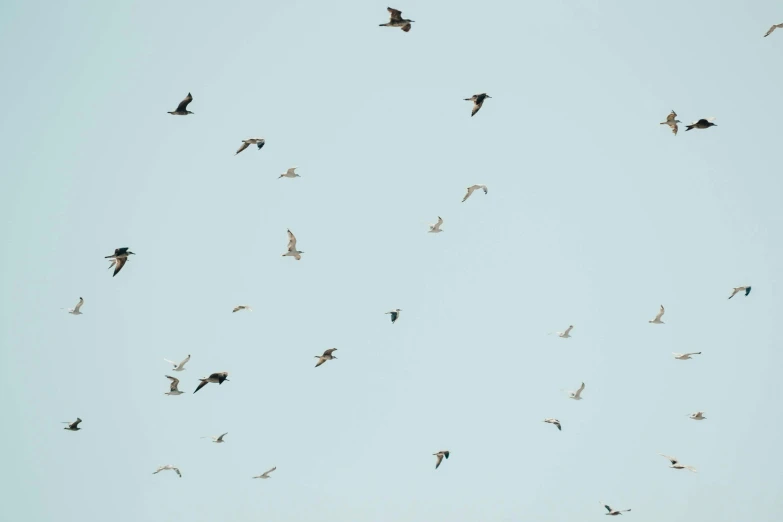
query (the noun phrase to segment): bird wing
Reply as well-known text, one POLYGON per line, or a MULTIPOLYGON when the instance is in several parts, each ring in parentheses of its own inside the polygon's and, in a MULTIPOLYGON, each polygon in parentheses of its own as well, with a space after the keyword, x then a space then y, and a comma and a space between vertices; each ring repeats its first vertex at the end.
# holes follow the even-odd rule
POLYGON ((663 315, 664 315, 665 311, 664 307, 665 306, 661 305, 659 312, 656 316, 655 320, 660 320, 663 315))
POLYGON ((488 193, 488 189, 486 185, 480 185, 479 188, 481 188, 486 195, 488 193))
POLYGON ((286 175, 294 175, 295 173, 295 169, 299 167, 294 167, 287 169, 286 175))
POLYGON ((751 287, 749 285, 747 288, 746 286, 745 292, 745 296, 748 296, 751 291, 751 287))
POLYGON ((244 141, 242 145, 240 147, 236 152, 235 155, 239 154, 247 148, 249 147, 250 143, 249 141, 244 141))
POLYGON ((181 473, 179 469, 175 467, 170 468, 173 469, 181 479, 182 476, 181 473))
POLYGON ((176 367, 179 365, 175 362, 164 358, 163 360, 171 364, 175 367, 176 367))
POLYGON ((437 453, 436 456, 437 460, 436 464, 435 469, 438 469, 444 457, 445 456, 441 453, 437 453))
POLYGON ((291 251, 296 249, 296 240, 297 242, 295 235, 289 230, 288 229, 287 232, 289 240, 288 247, 288 251, 291 251))
POLYGON ((438 227, 443 224, 443 219, 439 216, 438 215, 438 220, 435 226, 436 227, 438 227))
POLYGON ((730 295, 728 299, 731 299, 735 295, 742 289, 740 288, 733 288, 732 294, 730 295))
POLYGON ((779 24, 777 25, 772 25, 769 30, 768 30, 764 36, 765 37, 769 36, 776 28, 779 28, 783 26, 783 24, 779 24))
POLYGON ((669 125, 674 135, 676 136, 678 131, 678 127, 677 123, 670 123, 669 125))
POLYGON ((182 368, 190 359, 191 357, 190 353, 188 356, 179 363, 178 367, 182 368))
POLYGON ((702 352, 689 352, 691 353, 686 353, 683 355, 689 356, 699 354, 702 352))
POLYGON ((122 258, 117 258, 112 262, 113 264, 116 263, 116 267, 113 274, 113 277, 117 275, 127 261, 127 257, 120 257, 122 258))
POLYGON ((677 114, 672 110, 670 114, 667 116, 666 121, 669 122, 674 122, 674 121, 677 116, 677 114))
POLYGON ((390 20, 391 22, 400 21, 402 20, 401 11, 394 9, 390 7, 387 7, 387 10, 390 14, 390 20))
POLYGON ((335 348, 331 348, 326 350, 325 351, 323 355, 331 355, 331 354, 338 349, 335 348))
POLYGON ((668 459, 671 463, 672 465, 677 464, 678 460, 678 459, 675 458, 664 454, 660 454, 659 452, 659 455, 663 456, 668 459))
POLYGON ((194 394, 202 388, 208 384, 208 381, 205 379, 200 382, 195 391, 193 392, 194 394))
POLYGON ((241 306, 236 306, 232 311, 232 313, 234 313, 244 308, 242 307, 244 306, 239 305, 241 306))
POLYGON ((315 367, 317 368, 318 367, 323 364, 326 360, 324 357, 315 356, 315 357, 319 357, 319 359, 315 367))
POLYGON ((476 100, 475 102, 474 100, 474 106, 472 110, 471 116, 475 116, 475 115, 481 108, 483 104, 483 100, 480 101, 476 100))
POLYGON ((580 387, 577 391, 577 395, 579 395, 585 388, 585 384, 586 383, 582 382, 580 387))
POLYGON ((181 101, 177 108, 175 112, 180 112, 185 111, 188 105, 193 99, 191 93, 188 93, 187 97, 181 101))
POLYGON ((177 387, 179 382, 181 382, 177 378, 167 375, 165 375, 165 377, 171 380, 170 389, 172 391, 177 391, 177 387))
POLYGON ((228 434, 227 433, 227 432, 223 434, 222 433, 219 437, 218 436, 216 440, 221 441, 222 441, 223 437, 228 434))
POLYGON ((467 200, 470 197, 477 187, 475 185, 470 187, 469 188, 468 186, 467 191, 462 201, 463 202, 467 200))
POLYGON ((260 139, 257 143, 257 149, 261 150, 260 149, 265 145, 265 141, 264 139, 260 139))
POLYGON ((601 505, 602 503, 606 509, 607 511, 611 513, 612 511, 611 507, 608 505, 604 504, 601 501, 601 505))
POLYGON ((569 334, 573 327, 571 324, 565 331, 564 334, 565 335, 569 334))
POLYGON ((74 308, 74 312, 79 312, 80 309, 84 302, 83 298, 80 297, 80 299, 76 306, 74 308))
POLYGON ((81 419, 77 417, 77 420, 72 423, 69 427, 72 428, 76 428, 82 421, 81 419))
POLYGON ((276 470, 276 466, 261 474, 263 475, 267 475, 272 472, 276 470))

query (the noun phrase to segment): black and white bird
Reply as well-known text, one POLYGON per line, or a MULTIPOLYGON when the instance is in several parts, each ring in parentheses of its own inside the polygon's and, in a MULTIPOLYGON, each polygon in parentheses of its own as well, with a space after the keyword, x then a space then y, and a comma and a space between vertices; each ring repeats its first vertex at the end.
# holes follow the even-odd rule
POLYGON ((674 135, 676 136, 678 131, 678 123, 681 123, 681 121, 676 119, 677 115, 673 109, 667 117, 665 122, 659 123, 662 125, 668 125, 671 129, 674 135))
POLYGON ((543 422, 548 423, 555 425, 558 429, 560 431, 562 430, 560 421, 554 418, 548 418, 543 420, 543 422))
POLYGON ((400 314, 402 310, 400 309, 395 309, 385 313, 391 315, 391 321, 393 325, 399 317, 400 314))
POLYGON ((180 115, 185 116, 189 114, 195 114, 187 109, 187 106, 192 102, 193 98, 191 94, 192 93, 188 93, 187 97, 182 100, 175 111, 169 111, 168 113, 172 115, 180 115))
POLYGON ((411 23, 416 23, 412 20, 402 18, 402 13, 398 10, 387 6, 387 10, 390 14, 390 22, 383 24, 379 24, 379 26, 401 28, 405 32, 409 32, 411 28, 411 23))
POLYGON ((246 140, 242 140, 242 144, 239 149, 234 154, 237 155, 246 149, 253 144, 257 145, 258 150, 264 147, 265 142, 264 138, 250 138, 246 140))
POLYGON ((62 422, 69 425, 63 429, 73 431, 78 431, 82 428, 77 427, 82 421, 83 420, 77 417, 76 421, 70 422, 71 421, 66 421, 62 422))
POLYGON ((707 418, 704 415, 705 412, 701 411, 696 412, 688 415, 690 419, 695 420, 703 420, 707 418))
POLYGON ((612 509, 610 506, 602 502, 599 503, 604 506, 608 512, 604 514, 606 515, 615 516, 620 515, 624 512, 630 512, 631 510, 632 509, 618 510, 612 509))
POLYGON ((774 25, 773 24, 770 28, 766 33, 764 36, 765 37, 769 36, 775 29, 779 28, 783 28, 783 23, 780 24, 774 25))
POLYGON ((736 295, 736 294, 744 291, 745 292, 744 296, 748 296, 751 291, 751 286, 743 286, 739 287, 733 288, 732 294, 727 298, 730 299, 736 295))
POLYGON ((691 356, 701 354, 702 352, 681 353, 677 353, 673 352, 672 353, 675 359, 682 360, 686 360, 691 359, 691 356))
POLYGON ((219 372, 213 373, 207 377, 203 378, 200 378, 200 383, 194 392, 194 394, 209 383, 216 383, 220 385, 225 381, 230 380, 227 378, 228 372, 219 372))
POLYGON ((581 394, 585 388, 585 384, 583 381, 579 389, 575 391, 569 392, 569 396, 571 399, 578 400, 582 400, 581 394))
POLYGON ((432 454, 437 457, 436 458, 436 464, 435 469, 439 469, 438 468, 441 464, 444 458, 448 459, 450 454, 449 450, 445 450, 432 454))
POLYGON ((164 393, 167 395, 174 396, 179 395, 183 393, 182 391, 178 390, 179 379, 171 376, 166 375, 164 376, 170 380, 170 391, 164 393))
POLYGON ((472 111, 471 116, 475 116, 475 115, 481 108, 485 100, 492 97, 485 93, 480 94, 476 94, 469 98, 463 100, 468 101, 472 101, 474 104, 472 111))
POLYGON ((184 359, 178 363, 164 358, 163 360, 173 365, 173 371, 181 371, 185 370, 184 365, 190 360, 191 356, 190 354, 184 359))
POLYGON ((222 443, 226 442, 223 439, 225 435, 229 432, 225 432, 227 433, 224 433, 219 436, 215 436, 201 437, 202 438, 211 438, 213 443, 222 443))
POLYGON ((129 247, 122 247, 115 249, 114 255, 105 256, 106 259, 112 259, 108 268, 110 269, 116 265, 113 275, 114 278, 124 266, 128 259, 128 255, 135 255, 135 253, 129 251, 129 247))
POLYGON ((668 459, 671 463, 670 468, 677 469, 687 469, 695 473, 696 469, 692 466, 686 465, 681 464, 676 458, 659 453, 659 455, 663 456, 668 459))
POLYGON ((280 175, 278 179, 283 178, 291 178, 302 177, 297 173, 295 171, 297 167, 291 167, 284 173, 280 175))
POLYGON ((718 126, 712 122, 716 117, 711 117, 704 119, 704 118, 694 122, 691 124, 686 126, 686 131, 689 131, 695 128, 698 129, 706 129, 712 126, 718 126))
POLYGON ((176 467, 172 465, 167 464, 159 467, 158 468, 153 474, 157 474, 161 471, 167 470, 171 470, 175 471, 180 478, 182 477, 180 470, 176 467))
POLYGON ((336 359, 337 357, 332 355, 334 351, 338 350, 335 348, 332 348, 325 350, 321 356, 313 356, 319 359, 315 366, 316 368, 323 364, 328 360, 336 359))
POLYGON ((83 315, 80 311, 80 309, 84 303, 84 301, 82 297, 80 297, 78 302, 75 306, 74 308, 68 309, 68 313, 74 315, 83 315))
POLYGON ((473 193, 475 191, 479 189, 482 189, 485 194, 488 194, 488 190, 486 185, 480 185, 476 184, 471 186, 467 188, 467 192, 464 197, 462 201, 463 202, 465 202, 473 193))
POLYGON ((234 307, 232 311, 232 313, 235 313, 242 310, 252 311, 252 308, 248 305, 239 305, 235 307, 234 307))
POLYGON ((294 257, 297 261, 301 259, 301 254, 305 253, 302 251, 297 251, 296 246, 297 240, 294 234, 289 229, 287 232, 289 240, 286 253, 282 255, 283 257, 288 256, 294 257))
POLYGON ((567 329, 563 331, 559 332, 551 332, 550 334, 554 333, 558 335, 558 337, 563 338, 571 338, 570 333, 573 328, 573 325, 569 325, 567 329))
POLYGON ((266 479, 270 478, 269 474, 274 471, 276 470, 276 466, 272 468, 261 474, 262 475, 251 477, 254 479, 266 479))
POLYGON ((654 319, 652 320, 647 321, 652 324, 665 324, 661 319, 665 312, 664 306, 662 304, 658 313, 654 319))
POLYGON ((434 224, 430 225, 428 233, 439 233, 443 231, 439 227, 443 224, 443 220, 439 215, 438 217, 438 221, 434 224))

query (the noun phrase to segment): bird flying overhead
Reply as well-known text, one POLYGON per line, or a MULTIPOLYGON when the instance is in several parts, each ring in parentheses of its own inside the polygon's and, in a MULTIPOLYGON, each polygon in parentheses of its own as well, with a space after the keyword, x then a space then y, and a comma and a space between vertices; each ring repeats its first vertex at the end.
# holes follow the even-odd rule
POLYGON ((252 308, 248 305, 239 305, 235 307, 234 306, 232 313, 239 312, 237 311, 245 310, 252 311, 252 308))
POLYGON ((392 324, 394 324, 398 318, 402 310, 400 309, 395 309, 385 313, 391 315, 391 320, 392 324))
POLYGON ((184 359, 178 363, 175 362, 164 358, 164 362, 165 361, 173 365, 173 371, 181 371, 185 370, 184 366, 190 359, 191 355, 190 354, 184 359))
POLYGON ((78 430, 82 429, 77 426, 82 422, 82 419, 78 418, 76 419, 77 420, 72 422, 68 421, 62 422, 69 425, 63 429, 73 431, 80 431, 78 430))
POLYGON ((736 295, 736 294, 744 291, 745 292, 745 296, 748 296, 751 291, 751 286, 743 286, 739 287, 733 288, 732 294, 727 298, 730 299, 736 295))
POLYGON ((780 24, 774 25, 773 24, 770 28, 764 35, 764 37, 766 37, 770 35, 775 29, 779 28, 783 28, 783 23, 780 24))
POLYGON ((270 478, 269 474, 274 471, 276 470, 276 466, 272 468, 261 474, 262 475, 251 477, 254 479, 266 479, 270 478))
POLYGON ((224 443, 223 437, 229 432, 227 432, 220 435, 221 436, 217 436, 201 437, 204 438, 211 438, 213 443, 224 443))
POLYGON ((379 26, 392 27, 397 27, 401 28, 405 32, 409 32, 411 28, 411 23, 416 23, 412 20, 404 19, 403 20, 401 11, 394 9, 390 7, 387 7, 387 10, 390 14, 390 22, 383 24, 379 24, 379 26))
POLYGON ((581 394, 582 392, 585 388, 585 384, 586 383, 582 382, 580 388, 577 390, 569 393, 569 397, 575 400, 582 400, 581 394))
POLYGON ((682 353, 678 353, 672 352, 675 359, 682 360, 686 360, 691 359, 690 355, 695 355, 703 353, 701 352, 682 353))
POLYGON ((158 469, 152 474, 156 474, 162 471, 167 470, 171 470, 175 471, 180 478, 182 477, 180 470, 176 467, 172 465, 167 465, 159 466, 158 469))
POLYGON ((562 430, 560 421, 554 418, 548 418, 543 420, 543 422, 548 423, 555 425, 558 429, 560 431, 562 430))
POLYGON ((674 135, 676 136, 678 131, 678 123, 682 123, 676 119, 677 115, 673 109, 667 117, 665 122, 659 123, 662 125, 668 125, 671 129, 674 135))
POLYGON ((178 390, 179 379, 171 376, 166 375, 164 376, 170 380, 170 391, 164 393, 167 395, 172 395, 174 396, 182 394, 182 392, 178 390))
POLYGON ((321 356, 313 356, 319 359, 315 366, 316 368, 323 364, 328 360, 336 359, 336 356, 332 355, 334 351, 338 350, 335 348, 331 348, 326 350, 325 350, 321 356))
POLYGON ((443 219, 439 216, 438 215, 438 220, 436 224, 432 225, 430 225, 429 233, 439 233, 443 231, 439 228, 443 223, 443 219))
POLYGON ((693 420, 703 420, 707 418, 704 415, 705 412, 699 411, 688 415, 690 416, 688 417, 693 420))
POLYGON ((475 115, 481 108, 485 100, 492 97, 485 93, 476 94, 469 98, 463 100, 468 101, 472 101, 474 104, 471 115, 471 117, 475 115))
POLYGON ((116 248, 113 255, 105 256, 106 259, 111 259, 111 262, 108 268, 110 269, 116 265, 113 275, 113 277, 116 276, 123 267, 127 261, 129 255, 135 255, 133 252, 129 251, 129 247, 116 248))
POLYGON ((697 472, 695 468, 691 466, 681 464, 676 458, 659 453, 659 455, 663 456, 668 459, 671 463, 670 468, 677 469, 687 469, 693 472, 697 472))
POLYGON ((479 185, 477 184, 467 188, 467 192, 462 201, 463 202, 464 202, 472 195, 474 191, 478 189, 482 189, 485 194, 488 194, 488 190, 486 185, 479 185))
POLYGON ((299 167, 293 167, 288 169, 285 173, 281 174, 278 179, 285 177, 287 178, 291 178, 302 177, 294 171, 299 167))
POLYGON ((608 505, 602 502, 599 503, 604 506, 608 512, 604 514, 613 516, 620 515, 624 512, 628 512, 632 510, 631 509, 619 510, 615 510, 613 509, 608 505))
POLYGON ((230 380, 227 378, 228 372, 216 372, 204 378, 200 378, 200 383, 194 392, 194 394, 209 383, 217 383, 220 385, 225 381, 230 380))
POLYGON ((83 297, 79 297, 79 301, 75 306, 75 307, 68 310, 68 313, 74 315, 83 315, 81 314, 80 309, 84 303, 83 297))
POLYGON ((297 261, 301 259, 301 255, 305 252, 296 250, 296 245, 297 241, 295 236, 289 229, 287 232, 289 240, 287 249, 286 253, 282 255, 283 257, 288 256, 294 257, 297 261))
POLYGON ((436 456, 436 463, 435 470, 436 468, 437 470, 444 458, 448 459, 450 454, 451 453, 447 450, 443 450, 445 451, 440 451, 432 455, 436 456))
POLYGON ((691 124, 686 126, 686 131, 690 131, 694 128, 699 129, 706 129, 712 126, 718 126, 712 122, 716 117, 709 117, 711 118, 701 119, 691 124))
POLYGON ((237 155, 246 149, 252 144, 256 144, 259 150, 264 147, 265 141, 263 138, 250 138, 246 140, 242 140, 242 144, 238 150, 236 151, 235 155, 237 155))
POLYGON ((567 329, 561 332, 552 332, 557 334, 559 338, 570 338, 570 332, 573 328, 573 325, 569 325, 567 329))
POLYGON ((664 306, 662 304, 658 313, 654 319, 652 320, 647 321, 652 324, 665 324, 661 319, 665 312, 664 306))
POLYGON ((182 100, 175 111, 170 111, 167 113, 174 115, 180 115, 185 116, 189 114, 195 114, 188 110, 187 111, 187 106, 192 102, 193 98, 191 94, 192 93, 188 93, 187 97, 182 100))

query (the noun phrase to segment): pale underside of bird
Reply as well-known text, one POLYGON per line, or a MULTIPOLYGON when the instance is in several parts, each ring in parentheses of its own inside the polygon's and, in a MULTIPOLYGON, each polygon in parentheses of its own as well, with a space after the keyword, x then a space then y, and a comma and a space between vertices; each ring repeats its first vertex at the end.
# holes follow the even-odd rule
POLYGON ((67 421, 62 422, 69 425, 64 428, 65 430, 74 431, 78 431, 82 428, 77 427, 82 421, 83 420, 77 417, 77 418, 74 422, 68 421, 67 421))
POLYGON ((548 418, 543 420, 543 422, 548 423, 555 425, 558 429, 560 431, 562 430, 560 421, 558 419, 552 418, 548 418))
POLYGON ((571 338, 570 333, 573 328, 573 325, 569 325, 567 329, 563 331, 559 332, 554 332, 561 338, 571 338))
POLYGON ((264 147, 265 141, 263 138, 251 138, 246 140, 242 140, 242 144, 239 149, 234 154, 237 155, 249 147, 250 145, 255 144, 259 150, 264 147))
POLYGON ((286 178, 292 178, 301 177, 297 172, 296 174, 295 169, 299 167, 293 167, 288 169, 285 173, 281 174, 278 179, 285 177, 286 178))
POLYGON ((707 418, 704 416, 705 412, 701 411, 697 411, 697 412, 690 414, 689 413, 689 418, 693 420, 703 420, 707 418))
POLYGON ((209 377, 200 378, 200 383, 194 392, 194 394, 209 383, 216 383, 220 385, 225 381, 230 380, 227 378, 228 372, 217 372, 207 376, 209 377))
POLYGON ((780 24, 774 25, 773 24, 770 28, 764 35, 764 37, 766 37, 770 35, 775 29, 779 28, 783 28, 783 23, 780 24))
POLYGON ((676 119, 677 115, 673 109, 667 117, 665 122, 659 123, 662 125, 668 125, 671 129, 674 135, 676 136, 678 131, 678 123, 682 123, 676 119))
POLYGON ((386 314, 391 314, 391 321, 393 325, 399 317, 402 310, 400 309, 396 309, 386 312, 386 314))
POLYGON ((234 307, 232 311, 232 313, 235 313, 242 310, 252 311, 252 308, 248 305, 239 305, 235 307, 234 307))
POLYGON ((223 437, 229 432, 225 432, 227 433, 224 433, 219 436, 213 436, 201 437, 204 438, 211 438, 213 443, 224 443, 223 437))
POLYGON ((695 128, 698 129, 706 129, 712 126, 718 126, 711 122, 717 118, 711 117, 709 118, 703 118, 696 121, 691 124, 686 126, 686 131, 689 131, 695 128))
POLYGON ((158 468, 153 474, 157 474, 161 471, 170 470, 174 470, 181 479, 182 475, 179 469, 175 466, 167 464, 159 467, 158 468))
POLYGON ((661 305, 658 313, 654 319, 652 320, 647 321, 652 324, 665 324, 661 319, 665 312, 664 306, 662 305, 661 305))
POLYGON ((167 395, 171 395, 175 396, 184 393, 178 389, 179 379, 168 375, 164 376, 170 380, 170 391, 164 393, 167 395))
POLYGON ((659 455, 663 456, 668 459, 671 463, 669 467, 675 469, 687 469, 693 472, 697 472, 695 468, 691 466, 682 464, 676 458, 659 453, 659 455))
POLYGON ((575 400, 582 400, 581 394, 585 388, 585 384, 586 383, 582 382, 580 387, 578 390, 570 392, 569 397, 575 400))
POLYGON ((448 459, 451 451, 445 450, 432 454, 437 457, 436 458, 436 464, 435 469, 439 469, 438 468, 441 464, 444 458, 448 459))
POLYGON ((613 516, 620 515, 624 512, 629 512, 632 510, 630 509, 620 510, 616 510, 601 501, 600 504, 604 506, 607 511, 608 512, 604 514, 613 516))
POLYGON ((439 233, 443 231, 439 228, 443 223, 443 219, 439 216, 438 215, 438 220, 435 224, 431 224, 429 228, 429 233, 439 233))
POLYGON ((331 355, 338 349, 334 348, 326 349, 321 356, 313 356, 319 359, 315 366, 316 368, 323 364, 328 360, 336 359, 338 357, 331 355))
POLYGON ((472 195, 474 191, 478 189, 482 189, 484 193, 485 194, 489 193, 486 185, 480 185, 476 184, 471 186, 467 188, 467 192, 464 197, 462 201, 463 202, 464 202, 472 195))
POLYGON ((112 259, 108 268, 110 269, 116 265, 113 275, 113 277, 117 275, 127 262, 129 255, 136 255, 132 252, 127 247, 116 248, 114 254, 104 257, 107 259, 112 259))
POLYGON ((266 471, 260 475, 252 477, 254 479, 266 479, 270 478, 269 474, 274 471, 276 470, 276 466, 266 471))
POLYGON ((184 359, 178 363, 164 358, 163 360, 173 365, 173 371, 182 371, 186 369, 184 366, 190 360, 191 356, 190 354, 184 359))
POLYGON ((193 98, 191 94, 192 93, 188 93, 187 97, 182 100, 178 106, 175 111, 170 111, 167 113, 174 115, 180 115, 185 116, 189 114, 195 114, 188 110, 187 111, 187 106, 192 102, 193 98))
POLYGON ((489 98, 490 99, 492 97, 485 93, 476 94, 471 97, 463 100, 468 101, 472 101, 474 104, 473 109, 472 107, 471 117, 475 115, 482 107, 485 100, 489 98))
POLYGON ((751 286, 743 286, 739 287, 733 288, 732 294, 727 298, 730 299, 736 295, 736 294, 744 291, 745 292, 744 296, 748 296, 751 291, 751 286))
POLYGON ((416 23, 412 20, 402 18, 402 12, 387 6, 387 10, 390 14, 390 19, 389 23, 379 24, 379 26, 401 28, 405 32, 409 32, 411 28, 411 23, 416 23))
POLYGON ((673 352, 672 353, 675 359, 682 360, 686 360, 691 359, 691 356, 701 354, 702 352, 681 353, 677 353, 673 352))
POLYGON ((75 306, 75 307, 68 310, 68 313, 74 315, 82 315, 82 312, 80 312, 80 309, 84 303, 83 297, 79 297, 79 301, 75 306))
POLYGON ((294 257, 297 261, 301 259, 301 254, 305 253, 302 251, 298 251, 296 247, 297 241, 296 237, 289 229, 287 232, 289 240, 286 253, 282 255, 284 257, 289 256, 294 257))

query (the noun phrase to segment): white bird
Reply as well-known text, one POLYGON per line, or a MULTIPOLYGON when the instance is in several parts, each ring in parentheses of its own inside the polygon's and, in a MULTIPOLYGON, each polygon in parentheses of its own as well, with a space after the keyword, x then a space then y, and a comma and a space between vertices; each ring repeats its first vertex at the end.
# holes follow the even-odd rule
POLYGON ((399 317, 400 314, 402 310, 400 309, 395 309, 385 313, 391 315, 391 321, 393 325, 399 317))
POLYGON ((670 468, 677 469, 687 469, 693 472, 697 472, 695 468, 691 466, 681 464, 676 458, 659 453, 659 455, 663 456, 668 459, 671 463, 670 468))
POLYGON ((585 388, 585 384, 586 383, 582 382, 580 387, 578 390, 569 393, 569 397, 575 400, 581 400, 581 394, 582 392, 585 388))
POLYGON ((68 309, 68 313, 74 315, 83 315, 80 311, 81 306, 85 303, 82 297, 80 297, 79 301, 75 306, 74 308, 68 309))
POLYGON ((252 477, 254 479, 266 479, 270 478, 269 474, 277 469, 276 468, 275 466, 262 474, 261 475, 252 477))
POLYGON ((704 415, 705 412, 701 411, 699 411, 688 415, 693 420, 703 420, 707 418, 704 415))
POLYGON ((745 296, 748 296, 751 291, 751 286, 743 286, 734 288, 732 293, 729 297, 728 299, 731 299, 735 295, 740 292, 745 292, 745 296))
POLYGON ((481 185, 475 184, 477 185, 471 185, 473 186, 467 188, 467 192, 462 201, 463 202, 464 202, 472 195, 474 191, 478 189, 482 189, 485 194, 488 194, 488 190, 486 185, 481 185))
POLYGON ((624 512, 628 512, 632 510, 631 509, 619 510, 615 510, 613 509, 608 505, 602 502, 599 503, 604 506, 608 512, 604 514, 606 515, 615 516, 620 515, 624 512))
POLYGON ((678 131, 678 123, 682 123, 676 119, 677 115, 673 109, 668 116, 665 122, 659 123, 663 125, 668 125, 671 129, 674 135, 676 136, 678 131))
POLYGON ((673 352, 672 353, 675 359, 682 360, 686 360, 691 359, 690 355, 697 355, 703 353, 701 352, 681 353, 677 353, 673 352))
POLYGON ((569 325, 569 326, 565 331, 559 332, 553 332, 551 333, 555 333, 559 336, 557 337, 566 338, 570 338, 570 332, 573 328, 573 325, 569 325))
POLYGON ((289 178, 301 177, 299 174, 295 173, 295 169, 299 167, 293 167, 288 169, 287 170, 287 171, 279 176, 278 180, 279 179, 284 177, 289 178))
POLYGON ((81 428, 78 427, 79 423, 83 422, 82 421, 81 419, 77 417, 76 421, 71 422, 69 421, 63 421, 62 423, 68 424, 68 426, 64 428, 65 430, 74 431, 79 431, 81 428))
POLYGON ((165 392, 166 395, 179 395, 183 393, 184 392, 179 391, 178 388, 179 379, 176 378, 171 376, 165 375, 166 378, 170 379, 171 383, 170 384, 170 390, 169 392, 165 392))
POLYGON ((282 255, 283 257, 288 256, 294 257, 297 261, 301 259, 301 255, 305 252, 296 250, 296 244, 297 240, 293 233, 289 230, 287 230, 289 240, 287 249, 286 253, 282 255))
POLYGON ((665 312, 663 304, 662 306, 661 304, 659 312, 653 320, 649 320, 648 322, 652 324, 665 324, 661 319, 665 312))
POLYGON ((561 430, 561 424, 559 420, 552 418, 548 418, 543 420, 543 422, 548 423, 555 425, 558 429, 559 430, 561 430))
POLYGON ((211 438, 213 443, 221 443, 225 442, 222 438, 228 433, 226 432, 219 436, 215 436, 201 437, 202 438, 211 438))
POLYGON ((438 468, 443 460, 444 456, 447 460, 448 459, 451 451, 445 450, 444 451, 440 451, 432 455, 436 456, 436 464, 435 469, 439 469, 438 468))
POLYGON ((332 356, 333 352, 338 350, 335 348, 331 348, 326 350, 321 356, 313 356, 319 359, 315 367, 318 367, 323 364, 328 360, 336 359, 336 356, 332 356))
POLYGON ((184 365, 190 360, 191 356, 190 353, 186 358, 179 363, 169 360, 164 358, 164 361, 169 363, 173 365, 173 371, 181 371, 185 370, 184 365))
POLYGON ((168 464, 158 467, 158 469, 152 474, 156 474, 161 471, 168 470, 174 470, 181 479, 182 475, 179 469, 172 465, 168 464))
POLYGON ((252 144, 256 144, 259 151, 264 145, 266 141, 262 138, 251 138, 246 140, 242 140, 242 144, 238 150, 236 151, 235 155, 237 155, 243 151, 247 148, 252 144))
POLYGON ((764 36, 765 37, 769 36, 776 28, 783 28, 783 23, 775 25, 774 26, 773 24, 764 36))
POLYGON ((232 313, 239 312, 237 311, 245 310, 252 311, 252 308, 248 305, 239 305, 235 307, 234 306, 232 313))
POLYGON ((429 233, 439 233, 443 231, 439 228, 443 223, 443 219, 439 216, 438 215, 438 220, 436 224, 432 225, 430 225, 429 233))

